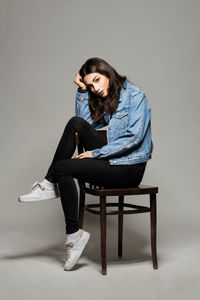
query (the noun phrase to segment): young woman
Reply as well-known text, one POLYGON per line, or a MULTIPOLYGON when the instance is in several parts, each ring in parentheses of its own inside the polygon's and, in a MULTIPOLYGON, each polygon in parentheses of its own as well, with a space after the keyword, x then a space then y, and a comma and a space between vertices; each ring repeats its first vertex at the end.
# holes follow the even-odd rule
POLYGON ((64 266, 64 270, 71 270, 78 260, 90 237, 89 233, 79 228, 78 223, 78 196, 74 178, 103 187, 135 187, 139 185, 143 177, 147 161, 151 158, 151 154, 153 150, 153 144, 151 138, 151 110, 144 92, 137 86, 131 83, 125 76, 121 76, 109 63, 102 59, 94 57, 87 60, 75 76, 74 83, 79 86, 76 95, 76 104, 75 108, 76 114, 68 121, 58 145, 51 164, 43 181, 34 183, 31 190, 28 194, 19 197, 19 202, 24 202, 37 201, 51 199, 60 197, 64 213, 66 225, 66 239, 65 244, 67 252, 67 258, 64 266), (75 137, 75 132, 78 132, 85 151, 76 157, 72 157, 76 148, 75 137), (96 129, 108 125, 107 132, 107 145, 96 129))

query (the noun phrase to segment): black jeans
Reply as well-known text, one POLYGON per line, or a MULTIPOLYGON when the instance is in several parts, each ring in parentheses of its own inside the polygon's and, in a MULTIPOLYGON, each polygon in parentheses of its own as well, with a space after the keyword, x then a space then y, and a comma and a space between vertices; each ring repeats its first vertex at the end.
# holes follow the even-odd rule
POLYGON ((76 185, 74 179, 75 178, 84 182, 91 183, 103 187, 135 187, 139 185, 143 177, 146 165, 147 162, 130 165, 110 165, 108 159, 88 158, 78 159, 72 158, 73 155, 76 148, 75 132, 79 132, 80 139, 86 151, 102 147, 106 143, 95 128, 82 118, 74 116, 68 121, 58 145, 51 164, 45 177, 48 180, 52 182, 57 183, 59 188, 61 201, 64 213, 66 225, 66 233, 68 234, 73 233, 79 230, 78 221, 78 195, 76 185))

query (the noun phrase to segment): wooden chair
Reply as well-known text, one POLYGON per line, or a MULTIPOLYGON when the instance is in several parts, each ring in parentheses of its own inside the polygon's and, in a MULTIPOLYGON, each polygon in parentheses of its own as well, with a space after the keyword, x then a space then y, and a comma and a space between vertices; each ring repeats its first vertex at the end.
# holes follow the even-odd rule
MULTIPOLYGON (((136 214, 149 212, 150 214, 151 245, 151 250, 153 266, 154 269, 158 269, 157 259, 156 240, 156 195, 158 192, 158 187, 153 186, 141 185, 135 188, 109 188, 109 189, 92 185, 84 182, 78 181, 79 186, 80 190, 79 213, 79 228, 83 228, 84 210, 94 214, 100 215, 100 224, 101 246, 101 253, 102 275, 107 275, 106 246, 106 215, 118 215, 118 256, 122 258, 122 246, 123 224, 123 215, 128 214, 136 214), (135 205, 124 202, 124 195, 143 195, 147 193, 150 197, 150 207, 143 206, 139 205, 135 205), (95 196, 99 196, 99 204, 85 204, 85 194, 90 194, 95 196), (107 203, 106 198, 108 196, 118 196, 118 203, 107 203), (107 207, 117 207, 117 209, 112 211, 107 212, 107 207), (131 209, 125 210, 124 207, 133 208, 131 209)), ((78 150, 78 155, 84 151, 83 147, 80 142, 78 133, 76 133, 76 142, 78 150)), ((99 133, 104 139, 107 143, 106 130, 98 130, 99 133)))

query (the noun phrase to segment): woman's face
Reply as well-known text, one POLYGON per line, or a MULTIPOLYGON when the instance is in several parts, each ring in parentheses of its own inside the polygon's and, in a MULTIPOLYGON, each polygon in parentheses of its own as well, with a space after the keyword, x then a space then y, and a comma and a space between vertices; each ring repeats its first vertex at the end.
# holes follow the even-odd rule
POLYGON ((109 87, 109 78, 101 74, 96 72, 97 73, 92 73, 85 75, 83 81, 86 86, 94 93, 99 95, 101 97, 105 97, 108 95, 109 87))

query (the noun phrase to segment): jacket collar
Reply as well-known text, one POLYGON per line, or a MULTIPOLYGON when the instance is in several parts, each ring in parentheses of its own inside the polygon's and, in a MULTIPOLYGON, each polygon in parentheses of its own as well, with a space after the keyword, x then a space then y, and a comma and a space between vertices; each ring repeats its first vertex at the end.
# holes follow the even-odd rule
POLYGON ((126 79, 123 83, 122 90, 121 88, 119 101, 120 103, 123 99, 123 97, 125 94, 126 89, 128 84, 128 80, 126 79))

